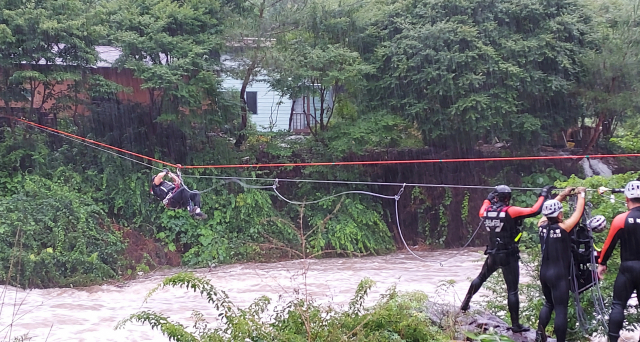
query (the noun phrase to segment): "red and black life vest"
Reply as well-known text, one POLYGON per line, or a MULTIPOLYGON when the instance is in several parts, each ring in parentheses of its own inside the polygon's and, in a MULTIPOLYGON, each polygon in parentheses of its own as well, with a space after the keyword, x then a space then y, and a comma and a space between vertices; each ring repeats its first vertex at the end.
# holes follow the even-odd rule
POLYGON ((504 253, 512 251, 517 248, 517 244, 515 240, 518 233, 517 222, 508 213, 509 206, 498 204, 493 204, 486 208, 484 215, 484 225, 489 233, 489 244, 485 253, 487 254, 500 253, 504 253))

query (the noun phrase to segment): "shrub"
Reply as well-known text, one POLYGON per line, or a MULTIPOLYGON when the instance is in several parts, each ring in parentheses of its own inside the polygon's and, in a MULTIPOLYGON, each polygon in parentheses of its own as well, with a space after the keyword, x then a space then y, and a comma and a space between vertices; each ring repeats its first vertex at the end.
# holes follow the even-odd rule
POLYGON ((427 296, 421 292, 415 292, 400 294, 393 288, 389 289, 373 307, 364 308, 364 300, 375 283, 368 278, 361 281, 347 309, 343 311, 317 304, 303 295, 275 308, 271 321, 263 318, 271 302, 269 298, 263 296, 257 299, 245 309, 238 308, 229 299, 226 293, 217 289, 206 279, 197 277, 191 273, 181 273, 167 278, 147 295, 147 299, 160 289, 166 287, 184 287, 201 294, 220 314, 221 320, 220 325, 214 328, 209 328, 201 313, 194 311, 192 317, 196 320, 192 330, 179 323, 173 322, 162 314, 149 311, 138 312, 119 322, 115 329, 121 329, 131 322, 143 323, 158 329, 171 340, 178 342, 193 341, 237 342, 254 341, 274 342, 279 341, 296 342, 316 341, 335 342, 344 341, 373 342, 404 341, 408 342, 429 341, 449 341, 439 328, 432 325, 428 317, 423 311, 427 296))
POLYGON ((38 176, 25 176, 13 179, 20 184, 21 191, 9 197, 0 198, 0 246, 1 278, 12 284, 27 287, 41 287, 77 285, 83 285, 115 277, 124 246, 118 233, 111 229, 104 213, 97 204, 88 197, 77 192, 66 184, 49 180, 38 176))

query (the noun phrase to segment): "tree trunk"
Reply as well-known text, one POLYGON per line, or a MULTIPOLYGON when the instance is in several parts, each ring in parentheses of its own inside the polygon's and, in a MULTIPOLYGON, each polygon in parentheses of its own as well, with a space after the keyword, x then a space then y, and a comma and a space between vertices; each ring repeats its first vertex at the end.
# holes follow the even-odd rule
POLYGON ((307 127, 308 125, 310 131, 315 138, 317 135, 317 114, 315 108, 315 100, 312 96, 307 96, 307 107, 309 111, 307 127), (313 127, 311 124, 311 115, 313 115, 313 123, 313 127))
MULTIPOLYGON (((155 151, 155 140, 156 130, 154 125, 154 121, 155 103, 156 102, 154 88, 149 88, 150 101, 148 114, 146 120, 146 126, 147 146, 148 156, 154 157, 155 151)), ((150 166, 152 161, 147 161, 150 166)))
MULTIPOLYGON (((36 89, 34 89, 34 84, 32 81, 31 85, 30 94, 31 95, 29 113, 30 119, 33 120, 34 116, 35 97, 36 93, 36 89)), ((37 123, 41 124, 40 122, 37 123)))
POLYGON ((78 131, 80 131, 80 124, 77 117, 78 115, 78 111, 80 103, 79 104, 80 100, 78 91, 76 91, 74 95, 74 105, 73 109, 72 120, 78 131))
POLYGON ((336 94, 338 91, 338 82, 336 81, 333 86, 329 88, 329 91, 331 91, 331 102, 330 107, 328 107, 326 124, 328 125, 334 113, 334 110, 337 104, 338 98, 336 94))
MULTIPOLYGON (((602 130, 603 123, 606 117, 604 113, 601 113, 599 117, 593 134, 589 142, 583 151, 583 154, 587 155, 596 143, 599 137, 602 130)), ((615 84, 618 77, 612 77, 610 84, 608 95, 613 94, 615 84)))
POLYGON ((293 98, 290 112, 289 125, 289 130, 292 131, 293 131, 292 123, 293 121, 293 116, 296 102, 295 98, 294 100, 293 98))
MULTIPOLYGON (((11 118, 15 117, 14 116, 12 106, 11 108, 10 103, 5 100, 5 104, 7 111, 8 116, 11 118)), ((13 119, 9 119, 9 126, 12 131, 15 127, 15 123, 13 119)))
POLYGON ((320 104, 321 108, 320 109, 320 123, 321 131, 326 131, 326 129, 324 119, 324 109, 325 111, 324 100, 325 94, 324 87, 321 86, 320 93, 320 104))
POLYGON ((247 127, 248 119, 248 110, 246 100, 246 91, 252 75, 256 67, 257 61, 254 59, 249 66, 246 71, 240 91, 240 97, 242 105, 241 108, 242 117, 242 121, 240 129, 243 130, 247 127))
POLYGON ((311 125, 310 114, 307 114, 305 110, 303 110, 304 115, 307 125, 307 126, 309 129, 309 131, 314 138, 317 138, 317 131, 315 130, 316 126, 315 125, 313 126, 311 125))
POLYGON ((233 146, 239 147, 243 144, 246 139, 246 134, 243 132, 246 128, 248 124, 248 112, 246 100, 246 91, 252 75, 256 67, 258 59, 254 58, 249 66, 246 71, 240 91, 241 109, 241 124, 239 128, 240 133, 237 138, 233 146))
POLYGON ((593 146, 595 145, 602 129, 602 124, 605 119, 604 113, 603 115, 602 113, 599 117, 595 128, 593 134, 590 139, 589 142, 583 151, 583 154, 588 154, 593 146))

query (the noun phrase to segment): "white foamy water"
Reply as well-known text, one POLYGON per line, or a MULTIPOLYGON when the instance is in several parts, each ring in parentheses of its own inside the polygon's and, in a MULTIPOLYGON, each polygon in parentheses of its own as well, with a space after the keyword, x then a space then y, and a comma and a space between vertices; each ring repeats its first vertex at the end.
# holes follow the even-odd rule
MULTIPOLYGON (((170 270, 156 273, 145 278, 129 282, 120 286, 106 285, 83 288, 34 290, 27 291, 11 288, 5 293, 4 304, 0 313, 0 340, 8 342, 11 329, 11 338, 27 333, 35 341, 168 341, 158 331, 139 324, 129 324, 122 330, 114 330, 116 323, 133 313, 143 310, 149 310, 164 314, 173 320, 189 326, 194 322, 190 317, 192 310, 200 310, 211 324, 215 324, 217 313, 200 295, 177 288, 168 288, 160 291, 143 304, 144 296, 168 275, 175 274, 179 270, 170 270), (13 317, 15 322, 9 329, 13 317)), ((478 275, 484 258, 476 249, 467 249, 456 256, 457 251, 416 252, 423 258, 434 260, 434 264, 427 264, 406 253, 396 253, 391 255, 376 257, 312 260, 307 263, 306 290, 317 302, 345 306, 351 298, 359 282, 367 276, 377 283, 370 295, 367 304, 371 304, 394 283, 400 291, 421 290, 433 297, 458 304, 468 288, 470 279, 478 275), (438 283, 449 280, 456 281, 452 289, 443 294, 438 289, 438 283), (437 262, 454 256, 442 268, 437 262)), ((263 295, 269 296, 273 302, 294 298, 294 292, 303 290, 305 282, 301 275, 305 261, 289 261, 280 263, 258 264, 252 263, 222 266, 218 268, 191 270, 198 275, 209 279, 217 288, 225 291, 237 306, 246 307, 255 299, 263 295)), ((480 292, 471 304, 482 299, 480 292)))

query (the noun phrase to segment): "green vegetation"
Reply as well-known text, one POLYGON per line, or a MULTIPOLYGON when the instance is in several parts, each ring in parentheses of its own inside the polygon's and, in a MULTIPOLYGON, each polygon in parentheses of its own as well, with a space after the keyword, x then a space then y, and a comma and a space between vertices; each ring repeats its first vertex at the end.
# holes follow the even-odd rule
POLYGON ((9 197, 0 198, 0 206, 4 209, 0 219, 0 230, 3 243, 0 247, 0 259, 2 263, 2 278, 16 285, 36 287, 47 286, 57 286, 62 287, 70 285, 80 286, 115 277, 124 247, 120 237, 108 224, 106 215, 92 199, 73 190, 73 188, 59 181, 53 181, 37 176, 26 176, 17 183, 22 190, 18 193, 9 197))
POLYGON ((369 279, 364 279, 359 285, 346 310, 342 311, 316 303, 302 296, 275 307, 271 320, 265 320, 264 315, 272 301, 268 297, 260 297, 245 309, 235 306, 224 292, 217 289, 207 280, 188 273, 182 273, 167 278, 147 295, 147 300, 158 290, 165 287, 183 287, 200 294, 220 313, 221 323, 219 327, 209 327, 200 312, 194 311, 192 317, 196 319, 192 330, 159 313, 146 311, 136 313, 118 323, 117 328, 124 328, 129 322, 144 323, 158 329, 171 340, 176 342, 197 341, 279 341, 319 341, 338 342, 347 339, 351 341, 405 341, 409 342, 428 341, 449 341, 448 336, 432 324, 423 311, 427 296, 419 292, 399 294, 394 288, 389 289, 373 307, 365 307, 364 302, 368 293, 375 283, 369 279))
POLYGON ((580 73, 583 68, 579 57, 589 50, 590 18, 577 1, 513 1, 507 0, 491 2, 477 0, 461 1, 402 1, 392 5, 382 19, 375 21, 367 37, 372 44, 365 46, 367 59, 376 68, 368 94, 373 95, 369 103, 374 107, 385 108, 416 124, 426 144, 447 147, 469 148, 479 140, 490 142, 496 136, 503 140, 508 140, 523 147, 540 144, 553 127, 564 127, 580 117, 582 111, 571 88, 581 81, 580 73))
MULTIPOLYGON (((499 155, 537 154, 542 144, 558 145, 563 134, 582 125, 592 125, 596 133, 583 142, 583 151, 638 152, 637 91, 639 83, 638 4, 631 0, 608 2, 570 0, 485 2, 476 0, 258 1, 234 0, 183 1, 149 0, 96 2, 88 0, 0 0, 0 94, 2 115, 18 116, 138 153, 185 165, 427 158, 479 155, 478 147, 498 141, 508 143, 499 155), (249 83, 265 82, 284 99, 309 98, 315 119, 309 121, 310 137, 290 140, 287 132, 259 131, 250 123, 245 95, 249 83), (111 46, 122 52, 111 68, 98 68, 97 47, 111 46), (243 82, 239 93, 222 87, 222 79, 230 74, 243 82), (223 55, 234 63, 221 63, 223 55)), ((147 268, 129 264, 123 231, 133 231, 181 256, 184 265, 199 266, 250 260, 262 261, 313 255, 318 257, 375 254, 393 251, 396 234, 394 201, 351 195, 304 207, 284 203, 269 191, 249 190, 208 178, 184 178, 191 189, 211 189, 203 195, 203 209, 210 219, 198 223, 182 211, 167 211, 147 193, 152 172, 146 167, 56 136, 48 136, 3 118, 0 139, 0 220, 5 226, 2 253, 6 266, 18 261, 21 271, 12 273, 12 282, 25 286, 75 285, 84 274, 88 283, 147 268), (54 272, 62 263, 66 271, 54 272)), ((214 170, 190 170, 189 176, 232 176, 404 182, 544 185, 577 173, 574 165, 484 163, 483 168, 433 166, 328 167, 214 170)), ((475 204, 483 194, 478 190, 410 188, 399 203, 400 224, 409 242, 457 248, 477 224, 475 204)), ((398 189, 385 186, 279 184, 279 192, 296 200, 316 200, 345 190, 364 190, 395 195, 398 189)), ((638 165, 626 161, 624 167, 632 169, 638 165)))
MULTIPOLYGON (((183 265, 199 267, 220 263, 317 257, 373 255, 393 251, 400 228, 412 245, 421 243, 438 247, 460 247, 477 226, 476 207, 486 194, 482 189, 409 188, 399 202, 349 194, 306 207, 283 202, 270 191, 247 189, 210 178, 185 178, 190 189, 208 189, 201 200, 209 219, 195 222, 186 212, 167 210, 147 193, 153 169, 88 147, 7 119, 3 116, 23 118, 138 153, 182 165, 469 157, 487 153, 505 156, 538 154, 544 146, 562 147, 567 139, 581 139, 580 152, 640 153, 639 91, 640 87, 640 3, 636 0, 499 0, 338 0, 112 0, 0 0, 0 277, 7 284, 25 287, 83 286, 150 270, 155 262, 144 250, 135 258, 128 252, 131 232, 167 253, 179 256, 183 265), (251 123, 246 97, 247 85, 263 81, 284 99, 308 98, 310 137, 290 140, 290 133, 259 130, 251 123), (109 46, 122 52, 110 68, 102 68, 96 48, 109 46), (222 81, 228 74, 243 82, 239 92, 223 88, 222 81), (394 204, 399 206, 398 228, 394 204)), ((154 312, 137 313, 125 321, 145 322, 176 341, 340 341, 346 338, 361 341, 437 341, 452 337, 432 325, 421 310, 426 298, 421 293, 399 294, 392 288, 374 307, 364 308, 363 301, 373 283, 363 280, 347 311, 339 311, 299 298, 277 309, 271 321, 261 319, 270 301, 262 297, 247 309, 236 308, 224 294, 202 279, 183 274, 166 279, 162 286, 184 286, 200 293, 223 314, 222 327, 208 328, 200 313, 194 313, 195 325, 191 331, 154 312)), ((188 176, 226 176, 446 184, 575 185, 620 187, 638 173, 583 179, 575 163, 500 163, 433 165, 335 166, 190 170, 188 176)), ((539 255, 533 222, 528 222, 521 245, 527 256, 522 264, 534 281, 523 286, 523 320, 534 325, 541 303, 536 267, 539 255)), ((307 202, 349 190, 367 190, 394 196, 400 188, 343 184, 280 183, 278 190, 288 198, 307 202)), ((591 198, 596 213, 611 218, 623 209, 598 196, 591 198)), ((530 204, 536 197, 531 193, 516 193, 514 204, 530 204)), ((603 281, 604 299, 610 301, 613 275, 603 281)), ((502 315, 506 301, 491 301, 487 308, 502 315)), ((621 160, 622 170, 638 170, 637 161, 621 160)), ((582 304, 591 322, 597 321, 586 297, 582 304)), ((586 333, 576 332, 574 339, 602 331, 595 323, 586 333)), ((498 295, 506 293, 497 282, 491 288, 498 295)), ((501 337, 481 335, 472 339, 497 340, 501 337)), ((627 322, 639 321, 632 311, 627 322)), ((609 275, 619 266, 612 261, 609 275)))
MULTIPOLYGON (((124 272, 128 261, 123 253, 125 243, 114 225, 136 230, 156 239, 170 251, 182 253, 182 263, 192 266, 207 266, 213 263, 227 263, 245 260, 268 260, 290 255, 283 247, 303 250, 305 254, 332 255, 382 253, 392 250, 391 236, 381 215, 382 208, 370 199, 352 195, 310 206, 301 217, 297 206, 292 205, 279 212, 274 204, 275 197, 271 192, 251 189, 244 191, 238 185, 218 186, 203 194, 203 210, 209 213, 209 219, 203 222, 194 221, 185 211, 165 210, 159 201, 152 201, 148 194, 150 173, 137 171, 129 164, 110 155, 100 154, 81 145, 68 145, 58 149, 51 149, 45 136, 16 127, 13 131, 5 128, 0 146, 0 188, 7 197, 0 198, 2 213, 0 220, 4 244, 2 255, 5 277, 14 263, 21 264, 19 273, 14 266, 11 281, 26 287, 81 285, 112 278, 124 272), (68 165, 72 160, 88 160, 82 164, 68 165), (300 228, 306 244, 301 249, 300 228)), ((191 188, 202 189, 204 180, 193 184, 187 179, 191 188)))

